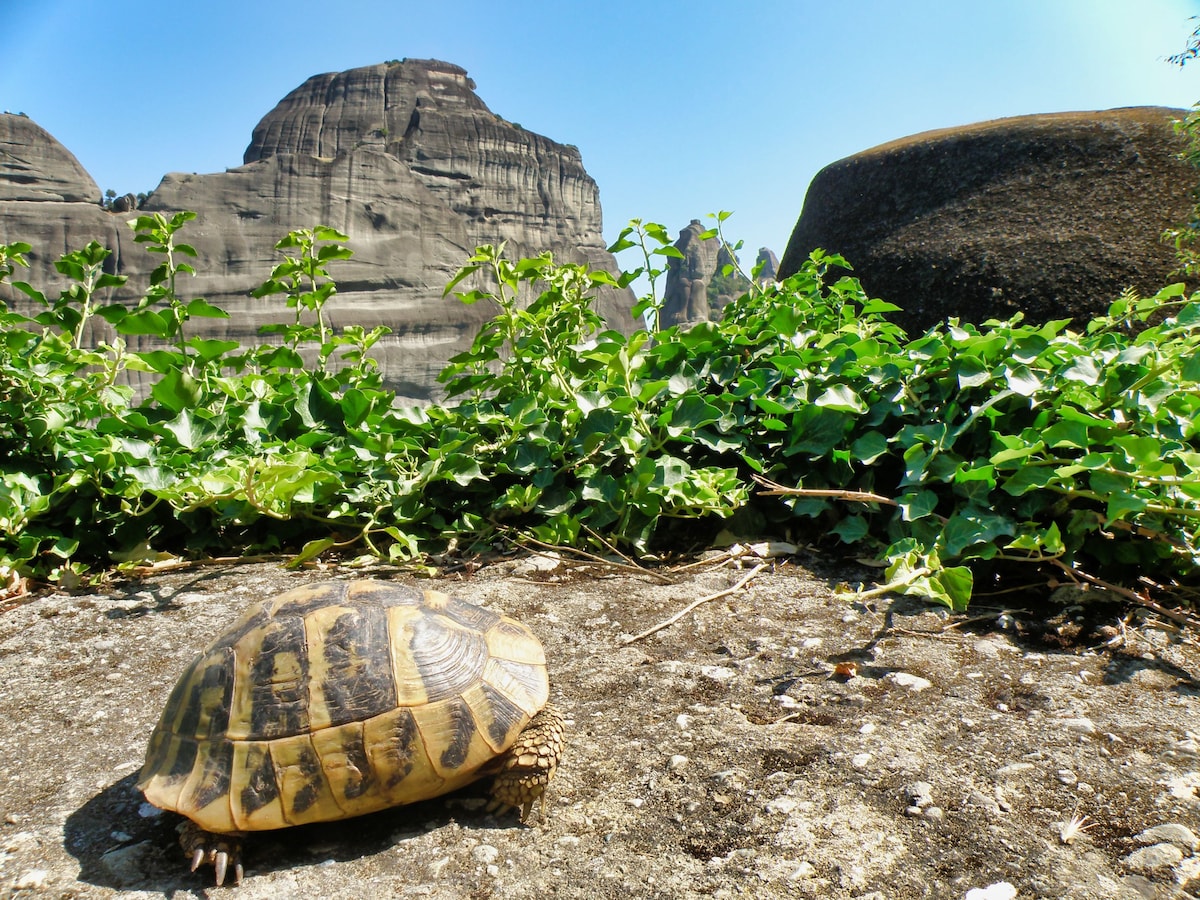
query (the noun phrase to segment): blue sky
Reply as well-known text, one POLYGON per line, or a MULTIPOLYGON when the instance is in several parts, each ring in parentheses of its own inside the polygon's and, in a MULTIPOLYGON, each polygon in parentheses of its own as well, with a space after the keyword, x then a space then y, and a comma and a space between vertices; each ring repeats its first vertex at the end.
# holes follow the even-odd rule
POLYGON ((586 168, 599 184, 609 240, 631 216, 662 222, 673 232, 712 211, 733 210, 727 236, 744 239, 750 258, 764 244, 781 255, 813 175, 828 162, 904 135, 1004 116, 1136 105, 1189 106, 1200 98, 1200 60, 1180 70, 1164 58, 1182 49, 1200 14, 1200 0, 794 0, 657 2, 653 0, 510 0, 415 2, 216 0, 195 3, 62 0, 0 0, 0 109, 26 113, 71 150, 104 190, 150 192, 167 171, 212 172, 239 165, 255 123, 308 76, 405 57, 434 57, 465 66, 491 110, 529 129, 580 147, 586 168))

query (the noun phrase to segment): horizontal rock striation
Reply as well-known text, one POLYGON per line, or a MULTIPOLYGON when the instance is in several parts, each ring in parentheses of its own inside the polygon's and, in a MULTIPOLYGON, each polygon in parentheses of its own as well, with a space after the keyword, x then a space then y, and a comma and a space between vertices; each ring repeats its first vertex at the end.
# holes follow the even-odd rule
MULTIPOLYGON (((604 242, 597 186, 584 169, 578 149, 532 133, 490 112, 462 68, 435 60, 407 60, 315 76, 287 95, 255 128, 242 166, 215 174, 168 174, 142 204, 141 212, 192 210, 197 216, 180 237, 197 248, 196 277, 181 282, 187 297, 202 296, 231 313, 231 319, 195 321, 191 333, 251 341, 262 323, 291 320, 282 298, 252 299, 249 294, 282 258, 273 245, 291 229, 324 225, 346 232, 355 258, 330 266, 339 288, 327 309, 334 325, 386 325, 394 332, 375 347, 389 385, 408 398, 437 397, 436 376, 449 358, 467 347, 480 324, 496 311, 484 303, 467 306, 441 295, 445 284, 479 244, 505 242, 510 257, 552 252, 555 259, 617 270, 604 242)), ((97 239, 114 250, 113 267, 140 288, 159 259, 135 244, 125 221, 134 214, 115 215, 98 207, 99 190, 70 154, 42 130, 23 119, 13 129, 24 159, 48 160, 20 198, 0 193, 0 241, 24 240, 36 246, 29 280, 38 286, 61 283, 51 264, 59 254, 97 239)), ((597 304, 613 328, 632 330, 631 291, 606 291, 597 304)), ((136 295, 118 291, 115 298, 132 302, 136 295)))

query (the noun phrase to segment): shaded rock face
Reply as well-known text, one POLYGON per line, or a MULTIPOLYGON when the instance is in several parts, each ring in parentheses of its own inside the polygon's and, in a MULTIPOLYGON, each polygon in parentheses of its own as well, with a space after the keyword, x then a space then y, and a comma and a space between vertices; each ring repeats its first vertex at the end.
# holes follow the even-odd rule
POLYGON ((780 266, 780 278, 794 274, 815 247, 845 256, 868 292, 903 307, 896 320, 916 331, 950 315, 973 323, 1022 311, 1035 322, 1068 316, 1080 319, 1101 313, 1128 286, 1148 295, 1173 280, 1174 250, 1158 241, 1162 230, 1187 220, 1198 173, 1177 156, 1183 145, 1171 124, 1183 111, 1154 107, 1016 117, 920 134, 870 149, 827 166, 814 178, 780 266))
MULTIPOLYGON (((468 346, 480 324, 496 312, 485 303, 468 306, 442 295, 443 286, 479 244, 505 242, 511 258, 551 251, 555 259, 617 269, 605 248, 597 186, 584 169, 578 149, 524 130, 490 113, 462 68, 438 61, 409 59, 313 77, 285 97, 256 127, 242 166, 214 175, 169 174, 143 203, 141 212, 197 212, 179 238, 197 248, 196 277, 184 281, 185 297, 202 296, 229 312, 231 319, 196 321, 192 333, 256 342, 259 324, 292 320, 282 298, 252 299, 248 295, 282 258, 273 245, 290 230, 324 224, 346 233, 355 258, 330 266, 339 290, 326 308, 334 326, 384 324, 394 331, 373 348, 390 386, 408 398, 437 397, 436 376, 448 359, 468 346)), ((126 218, 72 201, 79 193, 60 192, 59 204, 0 201, 0 241, 24 240, 36 246, 29 280, 39 287, 61 283, 52 267, 57 255, 96 239, 114 250, 114 267, 140 289, 159 260, 134 243, 126 218)), ((608 291, 597 304, 613 328, 632 330, 632 292, 608 291)), ((38 138, 72 159, 49 135, 38 138)), ((129 290, 115 299, 131 301, 138 295, 129 290)), ((100 191, 87 179, 96 200, 100 191)))
POLYGON ((668 259, 667 276, 660 321, 662 327, 692 324, 710 319, 710 307, 707 295, 707 286, 717 268, 719 246, 716 241, 699 237, 705 230, 699 220, 693 219, 681 232, 674 246, 684 258, 672 257, 668 259))

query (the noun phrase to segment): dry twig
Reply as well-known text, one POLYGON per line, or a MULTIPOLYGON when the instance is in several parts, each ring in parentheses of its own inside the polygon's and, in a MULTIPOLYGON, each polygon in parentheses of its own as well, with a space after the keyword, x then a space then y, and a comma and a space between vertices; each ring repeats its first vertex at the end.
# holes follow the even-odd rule
POLYGON ((898 506, 897 501, 891 498, 869 492, 832 489, 809 489, 784 486, 754 473, 753 480, 758 484, 768 489, 757 491, 760 496, 772 496, 795 495, 801 496, 838 499, 849 501, 879 503, 891 506, 898 506))
POLYGON ((1079 579, 1112 592, 1179 624, 1200 631, 1200 620, 1184 613, 1169 609, 1141 594, 1128 588, 1108 582, 1069 565, 1057 559, 1050 559, 1049 561, 1072 577, 1079 579))
MULTIPOLYGON (((501 527, 504 537, 515 546, 530 552, 548 551, 557 553, 563 556, 563 563, 583 565, 591 565, 625 571, 652 578, 662 583, 673 584, 674 580, 653 570, 638 565, 632 560, 628 563, 620 563, 575 547, 550 544, 508 528, 501 527), (579 558, 572 560, 563 554, 572 554, 579 558)), ((624 560, 629 558, 619 554, 624 560)))
POLYGON ((626 645, 633 643, 671 626, 704 603, 730 595, 738 591, 769 565, 764 562, 759 564, 734 585, 722 591, 701 598, 693 602, 669 618, 633 637, 623 640, 622 643, 626 645))

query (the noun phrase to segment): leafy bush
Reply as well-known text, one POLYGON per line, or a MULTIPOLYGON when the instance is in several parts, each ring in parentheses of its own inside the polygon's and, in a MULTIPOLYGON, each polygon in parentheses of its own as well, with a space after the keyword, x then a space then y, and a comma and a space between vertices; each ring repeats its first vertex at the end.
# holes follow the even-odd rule
MULTIPOLYGON (((645 276, 652 287, 636 311, 655 320, 658 264, 673 252, 664 227, 635 220, 611 249, 640 251, 643 265, 619 276, 541 257, 512 261, 497 247, 481 246, 446 290, 484 284, 456 295, 463 303, 492 303, 499 312, 440 376, 449 399, 429 407, 398 406, 368 354, 383 329, 330 329, 321 310, 336 288, 327 267, 350 256, 345 236, 325 227, 291 233, 277 245, 286 257, 255 295, 284 294, 296 321, 269 327, 284 343, 250 348, 185 335, 190 318, 224 313, 178 292, 192 249, 175 238, 191 214, 135 219, 140 240, 165 259, 134 309, 96 305, 96 293, 120 280, 101 271, 107 251, 93 244, 58 264, 73 285, 53 302, 22 281, 12 285, 46 308, 34 318, 3 312, 0 349, 0 567, 69 582, 92 567, 178 554, 291 551, 299 562, 334 547, 417 563, 429 552, 468 552, 507 531, 553 543, 647 552, 659 545, 704 545, 722 519, 752 506, 766 529, 800 529, 875 553, 887 563, 887 587, 963 609, 979 583, 1024 570, 1027 582, 1068 576, 1164 589, 1183 584, 1196 569, 1200 454, 1195 423, 1200 397, 1200 301, 1171 286, 1152 299, 1125 296, 1081 332, 1062 321, 1033 326, 1016 319, 975 327, 950 321, 910 340, 887 316, 896 307, 865 295, 840 258, 817 252, 792 279, 748 288, 715 322, 626 336, 608 329, 592 307, 594 294, 645 276), (80 346, 84 323, 94 315, 111 322, 118 336, 93 350, 80 346), (141 403, 116 377, 126 368, 148 373, 153 385, 141 403), (131 354, 120 337, 154 333, 168 348, 131 354), (1134 332, 1153 310, 1157 323, 1134 332)), ((29 246, 0 247, 0 280, 9 280, 29 246)))

